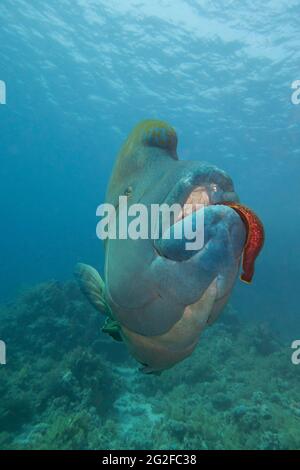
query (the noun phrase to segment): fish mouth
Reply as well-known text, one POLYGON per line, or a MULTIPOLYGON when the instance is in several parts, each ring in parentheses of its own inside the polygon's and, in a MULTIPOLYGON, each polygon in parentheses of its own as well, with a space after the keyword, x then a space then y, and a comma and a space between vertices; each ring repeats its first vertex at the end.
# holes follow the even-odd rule
POLYGON ((234 202, 238 203, 239 199, 234 189, 233 181, 224 171, 212 165, 204 164, 196 166, 180 178, 168 194, 163 202, 170 207, 174 204, 182 208, 176 212, 174 218, 170 220, 171 225, 184 218, 196 211, 204 207, 222 203, 223 202, 234 202))
POLYGON ((208 183, 210 184, 197 186, 192 189, 186 198, 178 215, 175 222, 177 222, 183 219, 198 210, 211 205, 220 204, 223 202, 238 202, 239 200, 237 194, 233 191, 225 191, 220 188, 216 183, 208 183))
MULTIPOLYGON (((156 221, 156 233, 159 233, 159 238, 171 228, 178 223, 183 222, 184 219, 196 212, 204 209, 204 211, 210 206, 229 202, 238 203, 239 199, 234 189, 233 183, 231 179, 226 173, 215 166, 205 164, 203 165, 198 165, 181 177, 169 192, 163 201, 162 206, 168 207, 170 211, 170 218, 163 223, 160 217, 156 221)), ((162 257, 164 253, 160 251, 159 242, 155 241, 153 246, 162 257)))
POLYGON ((204 170, 199 168, 181 178, 172 189, 163 202, 169 207, 174 207, 169 219, 163 224, 160 218, 158 222, 159 236, 154 242, 154 248, 157 255, 175 261, 186 261, 208 247, 210 252, 215 238, 217 248, 223 245, 224 251, 232 248, 234 253, 239 256, 241 251, 239 237, 243 238, 242 234, 237 234, 236 227, 238 216, 229 206, 234 203, 238 203, 239 199, 234 189, 233 182, 227 174, 215 167, 205 166, 204 170), (194 236, 196 232, 199 243, 192 246, 189 242, 194 236))

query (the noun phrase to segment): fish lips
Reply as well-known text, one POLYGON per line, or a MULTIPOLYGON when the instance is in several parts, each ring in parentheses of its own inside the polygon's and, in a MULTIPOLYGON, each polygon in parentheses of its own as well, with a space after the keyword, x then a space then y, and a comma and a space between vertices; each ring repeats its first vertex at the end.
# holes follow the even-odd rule
POLYGON ((202 251, 203 257, 207 258, 205 265, 214 271, 218 266, 234 262, 241 256, 245 242, 246 232, 243 224, 238 214, 228 207, 220 205, 209 205, 191 213, 171 226, 166 237, 166 231, 164 236, 154 241, 154 247, 158 254, 161 256, 174 261, 184 261, 190 259, 202 251))
POLYGON ((220 205, 224 201, 238 202, 239 198, 235 192, 232 181, 226 173, 213 166, 206 166, 199 172, 192 172, 181 178, 163 202, 170 207, 174 204, 181 205, 181 211, 171 215, 169 227, 163 227, 161 219, 158 221, 160 237, 154 241, 154 248, 159 255, 175 261, 185 261, 204 249, 214 238, 218 253, 230 249, 234 258, 241 256, 245 239, 245 233, 240 219, 230 207, 220 205))

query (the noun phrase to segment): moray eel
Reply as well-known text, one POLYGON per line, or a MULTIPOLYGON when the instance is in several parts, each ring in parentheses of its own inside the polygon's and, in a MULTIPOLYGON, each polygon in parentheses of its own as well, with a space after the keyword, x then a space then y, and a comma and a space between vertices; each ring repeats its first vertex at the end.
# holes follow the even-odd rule
POLYGON ((245 280, 250 281, 252 277, 254 259, 262 244, 263 232, 252 228, 255 221, 259 221, 252 212, 240 204, 231 179, 225 172, 212 165, 197 161, 180 161, 177 154, 177 136, 175 130, 164 121, 146 120, 136 126, 127 139, 118 156, 107 190, 106 201, 119 211, 119 196, 125 196, 129 207, 140 202, 150 209, 151 204, 180 204, 183 208, 179 217, 173 221, 170 239, 109 239, 105 241, 105 254, 104 281, 93 267, 81 263, 76 266, 75 275, 83 292, 98 311, 103 312, 107 317, 103 330, 117 340, 124 341, 133 357, 141 364, 145 373, 155 373, 171 367, 189 356, 194 350, 205 327, 215 321, 227 301, 236 280, 244 250, 245 280), (197 204, 201 204, 204 217, 204 243, 199 250, 187 250, 185 237, 177 238, 174 234, 186 218, 195 219, 198 211, 197 204))

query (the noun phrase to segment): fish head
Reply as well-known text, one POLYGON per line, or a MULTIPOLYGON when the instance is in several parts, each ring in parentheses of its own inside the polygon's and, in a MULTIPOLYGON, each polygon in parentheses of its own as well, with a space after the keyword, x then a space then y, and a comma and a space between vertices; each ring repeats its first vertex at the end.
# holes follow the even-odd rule
POLYGON ((147 210, 148 222, 156 223, 155 236, 142 239, 116 239, 107 241, 105 270, 107 298, 115 317, 124 327, 137 334, 148 336, 164 335, 178 323, 191 305, 201 305, 202 313, 195 319, 196 325, 200 329, 215 318, 227 299, 235 282, 246 237, 245 227, 239 215, 229 207, 219 203, 238 200, 231 178, 223 171, 212 165, 197 161, 180 161, 177 154, 177 136, 175 130, 165 122, 147 120, 138 125, 129 136, 120 152, 109 184, 106 201, 114 206, 118 213, 120 196, 125 196, 129 210, 141 203, 147 210), (176 205, 181 209, 171 214, 167 238, 160 217, 153 216, 152 207, 165 205, 169 207, 176 205), (202 243, 192 245, 189 230, 193 231, 199 220, 202 220, 202 243), (186 224, 190 229, 183 231, 186 224), (210 288, 212 295, 206 295, 210 288), (178 237, 179 232, 184 236, 178 237))

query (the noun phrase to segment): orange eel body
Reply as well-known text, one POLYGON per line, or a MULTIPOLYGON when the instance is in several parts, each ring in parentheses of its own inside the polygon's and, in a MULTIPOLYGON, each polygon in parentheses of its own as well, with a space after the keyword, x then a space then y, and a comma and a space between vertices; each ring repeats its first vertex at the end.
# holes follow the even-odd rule
POLYGON ((245 206, 235 202, 223 202, 218 204, 229 206, 238 213, 245 225, 247 233, 247 237, 244 249, 242 265, 243 271, 240 277, 241 280, 247 283, 251 283, 254 273, 254 263, 263 246, 265 237, 263 224, 258 217, 252 210, 245 206))

